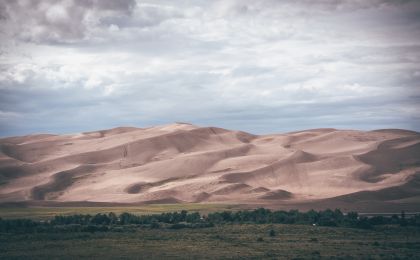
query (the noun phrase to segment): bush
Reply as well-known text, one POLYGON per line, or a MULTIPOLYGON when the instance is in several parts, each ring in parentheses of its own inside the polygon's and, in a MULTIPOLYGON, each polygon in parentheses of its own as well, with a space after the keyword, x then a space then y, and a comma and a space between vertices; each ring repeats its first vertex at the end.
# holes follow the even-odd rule
POLYGON ((84 232, 88 232, 92 233, 97 232, 105 232, 109 230, 110 229, 106 226, 89 225, 82 227, 81 231, 84 232))
POLYGON ((160 224, 157 222, 152 222, 150 226, 152 229, 156 229, 160 228, 160 224))
POLYGON ((365 217, 361 217, 357 223, 356 222, 356 227, 359 228, 366 229, 370 229, 372 228, 372 224, 370 223, 368 218, 365 217))
POLYGON ((183 223, 178 223, 171 225, 170 228, 173 229, 178 229, 189 228, 189 226, 183 223))

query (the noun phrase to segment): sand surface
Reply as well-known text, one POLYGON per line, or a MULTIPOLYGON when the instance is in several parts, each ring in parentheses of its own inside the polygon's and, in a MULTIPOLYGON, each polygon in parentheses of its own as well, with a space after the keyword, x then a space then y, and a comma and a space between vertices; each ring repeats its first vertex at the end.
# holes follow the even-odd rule
POLYGON ((420 134, 412 131, 390 129, 371 131, 361 131, 326 129, 315 129, 283 134, 257 135, 214 127, 200 127, 183 123, 146 128, 121 127, 113 129, 69 135, 35 135, 0 139, 0 203, 17 202, 28 202, 57 203, 61 202, 140 203, 214 202, 228 203, 276 205, 326 205, 350 207, 354 204, 381 205, 383 210, 390 205, 404 205, 420 210, 420 192, 420 134))

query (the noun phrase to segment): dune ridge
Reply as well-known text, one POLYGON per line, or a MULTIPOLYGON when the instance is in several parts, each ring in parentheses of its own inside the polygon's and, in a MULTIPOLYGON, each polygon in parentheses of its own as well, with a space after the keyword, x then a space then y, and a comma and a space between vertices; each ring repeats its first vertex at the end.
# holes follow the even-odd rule
POLYGON ((69 135, 33 135, 0 139, 0 203, 33 203, 39 205, 66 203, 96 203, 125 204, 194 202, 213 203, 231 203, 280 206, 285 205, 295 206, 304 203, 320 203, 324 201, 349 204, 362 201, 420 204, 420 189, 418 182, 420 167, 420 133, 396 129, 384 129, 371 131, 338 130, 329 128, 300 131, 282 134, 257 135, 214 127, 200 127, 186 123, 176 123, 168 125, 145 128, 124 127, 69 135))

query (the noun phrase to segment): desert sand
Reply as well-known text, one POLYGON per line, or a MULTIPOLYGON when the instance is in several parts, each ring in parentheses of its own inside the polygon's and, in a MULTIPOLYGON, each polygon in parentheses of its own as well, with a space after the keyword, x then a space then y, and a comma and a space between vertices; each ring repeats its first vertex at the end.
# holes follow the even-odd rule
POLYGON ((145 128, 123 127, 107 130, 66 135, 50 135, 46 134, 4 138, 0 139, 0 203, 22 202, 27 204, 52 205, 77 202, 107 204, 176 203, 180 202, 229 203, 275 207, 315 208, 330 207, 381 211, 405 209, 412 211, 420 211, 420 134, 412 131, 392 129, 364 131, 326 129, 314 129, 283 134, 257 135, 214 127, 200 127, 185 123, 177 123, 168 125, 145 128))

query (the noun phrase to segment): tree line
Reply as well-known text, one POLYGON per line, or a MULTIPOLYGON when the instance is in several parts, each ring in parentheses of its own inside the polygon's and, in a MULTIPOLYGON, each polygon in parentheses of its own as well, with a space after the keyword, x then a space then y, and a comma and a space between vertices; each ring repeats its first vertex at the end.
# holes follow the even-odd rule
POLYGON ((117 232, 132 231, 139 227, 154 228, 169 228, 173 229, 186 228, 198 228, 211 227, 216 224, 220 225, 225 224, 242 224, 246 223, 263 224, 271 223, 276 224, 296 224, 320 226, 343 227, 359 228, 368 229, 378 225, 390 225, 413 226, 420 227, 420 214, 414 215, 407 217, 404 212, 390 216, 372 216, 374 217, 361 216, 356 212, 349 212, 345 214, 338 209, 332 210, 330 209, 318 211, 312 210, 305 212, 301 212, 297 210, 283 211, 273 211, 268 209, 261 208, 253 210, 229 211, 215 212, 204 215, 197 212, 190 213, 186 211, 146 215, 138 215, 127 213, 123 213, 118 215, 112 212, 107 214, 101 213, 94 215, 85 214, 67 215, 59 215, 47 221, 37 221, 29 219, 0 219, 0 232, 98 232, 113 231, 117 232))

